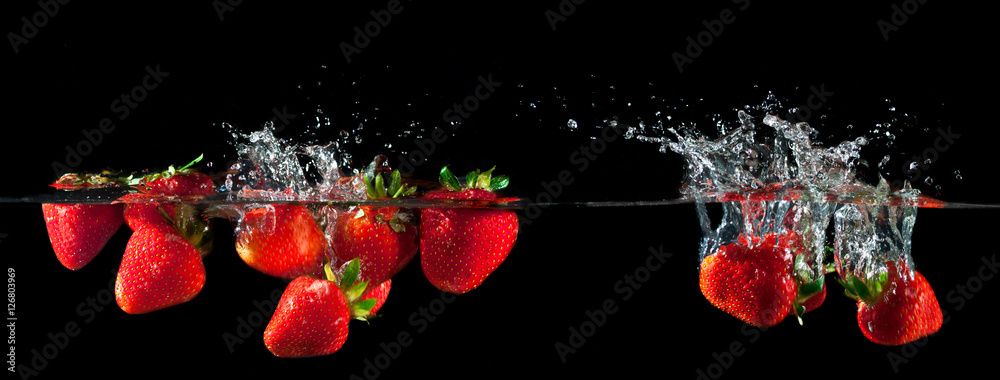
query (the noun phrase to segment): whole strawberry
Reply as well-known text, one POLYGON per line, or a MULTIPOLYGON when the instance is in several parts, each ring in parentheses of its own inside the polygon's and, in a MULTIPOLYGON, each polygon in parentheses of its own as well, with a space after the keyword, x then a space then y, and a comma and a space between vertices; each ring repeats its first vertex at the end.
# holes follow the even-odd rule
POLYGON ((359 266, 358 260, 353 260, 346 268, 339 282, 327 264, 324 268, 325 275, 323 279, 304 276, 296 278, 286 287, 264 332, 264 342, 269 351, 276 356, 281 358, 320 356, 332 354, 341 348, 347 339, 349 321, 353 318, 365 319, 375 303, 374 299, 359 300, 360 295, 365 294, 366 282, 356 282, 359 266))
MULTIPOLYGON (((420 233, 421 266, 427 279, 438 289, 454 293, 464 293, 476 288, 503 262, 513 247, 518 231, 518 219, 514 211, 489 208, 432 207, 421 210, 420 233)), ((445 166, 441 171, 440 181, 446 188, 424 195, 423 200, 469 200, 492 201, 498 199, 494 191, 505 188, 509 181, 505 176, 491 178, 492 169, 481 173, 477 170, 466 175, 466 186, 461 186, 458 180, 445 166)))
POLYGON ((747 239, 742 235, 737 243, 724 245, 714 254, 707 256, 700 265, 699 284, 703 294, 714 306, 753 326, 768 327, 776 325, 792 312, 798 316, 819 306, 825 298, 825 286, 822 275, 800 286, 801 279, 796 276, 795 265, 802 254, 795 244, 795 233, 781 234, 768 234, 761 238, 747 239))
POLYGON ((302 276, 314 276, 320 273, 326 251, 326 239, 311 212, 304 205, 276 204, 251 210, 245 214, 240 222, 236 245, 236 249, 241 259, 251 267, 265 274, 276 277, 292 279, 302 276))
POLYGON ((893 260, 887 263, 887 271, 874 278, 865 281, 851 275, 843 283, 848 295, 858 299, 858 309, 857 320, 863 335, 872 342, 884 345, 900 345, 908 343, 937 332, 943 324, 943 315, 935 295, 928 281, 919 271, 913 271, 913 278, 908 278, 909 269, 899 268, 893 260))
POLYGON ((172 166, 162 172, 150 174, 139 178, 132 179, 129 184, 142 193, 147 194, 174 197, 201 197, 214 194, 215 190, 214 183, 211 177, 191 167, 203 159, 203 155, 177 170, 172 166))
MULTIPOLYGON (((95 258, 123 223, 123 207, 119 204, 67 204, 45 203, 41 207, 51 245, 57 258, 62 265, 71 270, 79 270, 95 258)), ((63 190, 75 190, 96 187, 117 186, 117 182, 114 178, 102 175, 78 174, 71 173, 64 175, 51 186, 63 190)))
POLYGON ((122 259, 115 284, 116 301, 123 311, 132 314, 142 314, 186 302, 198 295, 205 283, 205 268, 202 262, 202 252, 186 238, 170 225, 156 224, 136 230, 129 240, 122 259))
MULTIPOLYGON (((406 266, 416 254, 417 248, 418 229, 416 224, 410 221, 410 214, 395 207, 356 206, 338 215, 332 241, 332 246, 335 256, 344 263, 357 258, 361 261, 361 277, 373 284, 380 284, 388 280, 406 266)), ((415 193, 416 187, 407 187, 402 184, 400 173, 397 169, 391 173, 390 186, 386 187, 381 174, 369 172, 363 173, 368 200, 384 200, 415 193)))

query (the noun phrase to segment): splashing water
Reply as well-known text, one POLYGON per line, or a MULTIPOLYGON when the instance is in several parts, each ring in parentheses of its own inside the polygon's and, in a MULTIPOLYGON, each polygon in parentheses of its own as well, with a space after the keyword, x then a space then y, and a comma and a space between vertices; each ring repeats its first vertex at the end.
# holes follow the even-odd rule
MULTIPOLYGON (((805 122, 792 123, 769 114, 757 119, 739 110, 737 127, 729 131, 719 128, 722 135, 718 140, 709 140, 695 130, 666 128, 676 138, 636 136, 641 141, 656 142, 683 157, 686 164, 685 195, 696 200, 699 220, 703 233, 699 255, 701 259, 718 251, 720 246, 737 242, 741 237, 792 236, 797 245, 808 250, 803 264, 817 277, 825 273, 826 247, 832 245, 834 262, 841 276, 852 274, 861 278, 870 278, 886 271, 886 262, 895 261, 900 271, 912 271, 911 241, 918 203, 924 199, 906 182, 901 190, 892 191, 883 177, 874 187, 857 179, 860 151, 869 141, 862 136, 827 148, 812 141, 818 133, 805 122), (708 211, 708 203, 719 200, 722 210, 721 218, 714 227, 708 211), (827 238, 831 219, 835 219, 832 243, 827 238)), ((746 244, 755 245, 761 242, 743 238, 746 244)))

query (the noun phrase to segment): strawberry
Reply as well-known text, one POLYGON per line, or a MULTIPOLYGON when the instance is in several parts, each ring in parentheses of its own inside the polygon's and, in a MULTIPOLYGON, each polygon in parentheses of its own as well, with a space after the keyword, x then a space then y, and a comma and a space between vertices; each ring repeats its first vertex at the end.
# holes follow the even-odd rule
POLYGON ((62 265, 71 270, 79 270, 91 261, 102 249, 123 223, 123 216, 122 205, 58 204, 42 204, 42 210, 50 240, 54 251, 57 258, 62 265))
POLYGON ((353 318, 364 319, 376 303, 374 299, 358 300, 367 286, 366 282, 356 282, 360 265, 357 259, 348 263, 339 282, 328 265, 324 265, 324 279, 305 276, 297 277, 286 287, 264 332, 264 342, 269 351, 276 356, 285 358, 329 355, 340 349, 347 339, 349 319, 353 318))
MULTIPOLYGON (((121 205, 89 204, 65 204, 45 203, 41 206, 50 241, 57 258, 62 265, 71 270, 79 270, 95 258, 123 223, 123 209, 121 205)), ((96 187, 110 187, 119 185, 118 179, 103 175, 69 173, 62 176, 51 186, 63 190, 75 190, 96 187)))
POLYGON ((191 167, 202 160, 203 154, 178 170, 171 165, 166 171, 147 175, 139 178, 130 180, 129 184, 144 194, 178 197, 194 197, 211 195, 215 193, 214 183, 211 177, 191 167))
POLYGON ((241 259, 254 269, 271 276, 292 279, 301 276, 313 276, 320 272, 326 252, 326 238, 310 211, 304 205, 276 204, 251 210, 245 214, 239 225, 239 231, 236 244, 236 249, 241 259))
MULTIPOLYGON (((336 257, 344 262, 359 258, 361 263, 361 277, 373 284, 382 284, 405 267, 417 253, 418 227, 409 220, 411 215, 394 207, 378 207, 361 205, 354 207, 338 215, 331 245, 336 257)), ((386 188, 381 174, 372 172, 363 173, 368 200, 379 200, 390 199, 414 193, 417 188, 403 186, 400 174, 397 170, 392 172, 389 188, 386 188)))
POLYGON ((169 223, 156 223, 145 225, 134 232, 127 243, 115 284, 116 301, 123 311, 132 314, 141 314, 161 309, 189 301, 199 294, 205 282, 205 270, 202 260, 203 252, 207 250, 209 240, 203 223, 192 222, 195 218, 187 214, 193 208, 189 205, 177 206, 178 216, 169 223))
POLYGON ((791 312, 797 291, 796 283, 792 273, 793 257, 791 253, 776 244, 774 236, 768 234, 758 246, 738 243, 723 245, 717 252, 704 258, 700 267, 699 284, 703 294, 714 306, 753 326, 762 327, 770 327, 780 322, 791 312))
POLYGON ((796 314, 801 325, 803 314, 820 306, 827 296, 823 273, 816 276, 805 261, 806 252, 800 248, 798 235, 794 233, 771 234, 749 239, 741 235, 736 243, 724 245, 716 253, 705 258, 700 265, 699 285, 704 296, 716 307, 753 326, 762 327, 774 326, 790 314, 796 314))
MULTIPOLYGON (((511 210, 483 208, 459 208, 455 207, 437 208, 421 209, 420 234, 421 265, 427 279, 438 289, 454 293, 464 293, 476 288, 503 262, 513 247, 518 231, 518 216, 511 210)), ((495 201, 497 196, 494 192, 507 186, 509 180, 503 176, 491 178, 492 169, 482 173, 477 170, 466 175, 466 184, 463 188, 456 177, 445 167, 441 170, 440 181, 446 188, 426 194, 422 199, 433 200, 466 200, 495 201)))
POLYGON ((842 283, 847 291, 847 295, 857 299, 858 305, 857 321, 864 336, 874 343, 885 345, 900 345, 908 343, 937 332, 943 324, 943 314, 932 288, 924 276, 919 271, 913 271, 913 278, 908 278, 909 270, 903 266, 898 268, 895 261, 886 262, 887 271, 866 281, 849 274, 842 283))

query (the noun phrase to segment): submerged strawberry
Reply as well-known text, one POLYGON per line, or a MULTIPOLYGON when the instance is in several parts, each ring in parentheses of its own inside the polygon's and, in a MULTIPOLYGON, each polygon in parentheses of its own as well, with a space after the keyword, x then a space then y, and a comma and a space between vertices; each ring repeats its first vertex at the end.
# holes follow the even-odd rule
MULTIPOLYGON (((51 244, 57 258, 62 265, 71 270, 79 270, 93 260, 120 227, 123 221, 123 209, 121 205, 113 204, 74 204, 42 203, 42 211, 51 244)), ((113 173, 105 172, 100 174, 74 173, 66 173, 49 186, 62 190, 76 190, 123 186, 125 182, 122 178, 112 177, 113 173)))
MULTIPOLYGON (((373 284, 380 284, 388 280, 406 266, 416 254, 418 231, 416 224, 410 221, 410 216, 407 211, 392 207, 357 206, 338 215, 332 245, 335 256, 344 263, 357 258, 361 261, 361 277, 373 284)), ((417 188, 404 186, 398 170, 392 172, 389 186, 386 188, 382 175, 373 170, 363 174, 368 200, 384 200, 412 194, 417 188)))
POLYGON ((241 259, 254 269, 271 276, 292 279, 301 276, 314 276, 320 273, 326 251, 326 239, 311 212, 303 205, 278 204, 254 209, 246 213, 241 221, 236 245, 236 249, 241 259))
POLYGON ((791 312, 797 293, 797 285, 792 272, 794 255, 787 245, 787 238, 779 241, 777 236, 771 234, 764 237, 758 246, 741 243, 723 245, 718 252, 708 256, 701 262, 699 284, 703 294, 714 306, 753 326, 762 327, 770 327, 780 322, 791 312))
POLYGON ((374 299, 360 299, 367 286, 366 282, 356 282, 359 268, 358 260, 354 260, 347 265, 339 282, 328 265, 324 266, 325 277, 322 279, 304 276, 294 279, 286 288, 264 332, 264 342, 269 351, 276 356, 285 358, 329 355, 340 349, 346 341, 349 332, 348 325, 351 318, 365 319, 376 303, 374 299))
MULTIPOLYGON (((142 314, 186 302, 198 295, 205 283, 205 270, 202 260, 203 250, 208 250, 209 238, 205 234, 207 229, 186 225, 178 227, 167 223, 147 225, 135 231, 130 238, 125 250, 116 280, 115 289, 116 301, 123 311, 132 314, 142 314)), ((180 213, 174 217, 177 222, 191 219, 182 212, 188 207, 179 207, 180 213)))
POLYGON ((42 204, 42 210, 49 238, 56 256, 62 265, 71 270, 79 270, 95 258, 123 223, 123 210, 122 205, 58 204, 42 204))
POLYGON ((850 296, 858 300, 858 309, 857 320, 864 337, 875 343, 885 345, 900 345, 908 343, 937 332, 943 324, 943 315, 935 295, 928 281, 919 271, 913 271, 913 278, 908 278, 909 271, 906 267, 898 268, 895 261, 886 262, 888 270, 877 277, 866 280, 850 275, 842 283, 850 296))
MULTIPOLYGON (((468 208, 449 207, 445 208, 426 208, 421 210, 420 235, 421 266, 428 280, 438 289, 454 293, 464 293, 476 288, 503 262, 511 250, 517 237, 518 227, 517 215, 511 210, 484 208, 468 208)), ((458 180, 445 166, 441 171, 441 182, 446 188, 426 194, 423 199, 434 200, 495 200, 498 196, 493 192, 506 187, 509 181, 505 176, 491 178, 492 169, 481 173, 477 170, 466 176, 466 186, 461 186, 458 180)))

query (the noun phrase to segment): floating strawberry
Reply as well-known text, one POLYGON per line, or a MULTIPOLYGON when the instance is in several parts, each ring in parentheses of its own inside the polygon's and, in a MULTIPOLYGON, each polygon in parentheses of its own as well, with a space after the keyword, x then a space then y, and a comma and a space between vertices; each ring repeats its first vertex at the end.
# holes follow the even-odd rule
POLYGON ((173 209, 177 212, 173 215, 162 215, 170 222, 144 224, 133 233, 125 249, 115 285, 116 301, 123 311, 132 314, 142 314, 186 302, 198 295, 205 283, 205 270, 201 257, 210 250, 211 238, 205 221, 199 219, 192 205, 179 204, 173 209))
MULTIPOLYGON (((505 259, 513 247, 518 231, 517 215, 513 211, 487 208, 466 208, 448 207, 444 208, 426 208, 421 210, 420 233, 421 264, 426 277, 438 289, 454 293, 465 293, 479 286, 505 259)), ((466 186, 461 186, 458 180, 445 166, 441 171, 440 181, 446 188, 426 194, 423 198, 430 200, 469 200, 492 201, 498 199, 494 191, 505 188, 509 181, 506 176, 491 178, 492 169, 481 173, 477 170, 466 175, 466 186)))
POLYGON ((798 287, 792 271, 795 254, 789 245, 790 239, 787 234, 779 237, 774 234, 769 234, 749 245, 745 238, 737 243, 724 245, 715 253, 706 257, 701 263, 699 280, 699 284, 703 294, 714 306, 753 326, 762 327, 770 327, 780 322, 792 311, 798 292, 798 287))
POLYGON ((123 223, 122 210, 122 205, 59 204, 42 204, 42 210, 50 240, 57 258, 62 265, 71 270, 79 270, 94 259, 123 223))
MULTIPOLYGON (((344 263, 357 258, 361 261, 361 277, 373 284, 382 284, 405 267, 417 253, 417 246, 418 229, 415 223, 409 221, 411 217, 409 213, 396 207, 379 207, 362 205, 354 207, 338 215, 332 241, 332 248, 337 258, 344 263)), ((381 174, 373 170, 363 174, 368 200, 384 200, 414 193, 417 188, 403 186, 398 169, 392 172, 388 189, 381 174)))
MULTIPOLYGON (((121 205, 87 204, 66 204, 46 203, 41 206, 49 238, 56 256, 60 263, 70 270, 79 270, 95 258, 123 223, 123 209, 121 205)), ((108 187, 120 185, 116 178, 105 175, 68 173, 64 175, 51 186, 62 190, 73 190, 97 187, 108 187)))
POLYGON ((913 278, 908 278, 909 270, 905 268, 898 268, 895 261, 886 262, 888 271, 866 281, 849 274, 842 283, 846 290, 847 295, 858 300, 858 309, 857 320, 864 337, 875 343, 885 345, 900 345, 908 343, 937 332, 943 324, 943 315, 935 295, 928 281, 919 271, 913 271, 913 278))
POLYGON ((271 276, 292 279, 302 276, 314 276, 320 273, 326 251, 326 239, 311 212, 304 205, 276 204, 251 210, 245 214, 240 224, 236 245, 236 249, 241 259, 254 269, 271 276))
POLYGON ((280 358, 329 355, 340 349, 347 339, 349 319, 354 318, 365 319, 377 301, 373 299, 360 299, 368 284, 364 281, 356 282, 360 263, 355 259, 347 265, 339 282, 328 265, 324 265, 324 279, 305 276, 294 279, 286 288, 264 332, 264 342, 269 351, 280 358))
POLYGON ((194 197, 211 195, 215 193, 214 183, 211 177, 191 167, 203 159, 202 154, 191 162, 179 169, 170 166, 165 171, 151 174, 138 178, 131 179, 129 184, 142 193, 147 194, 176 197, 194 197))

